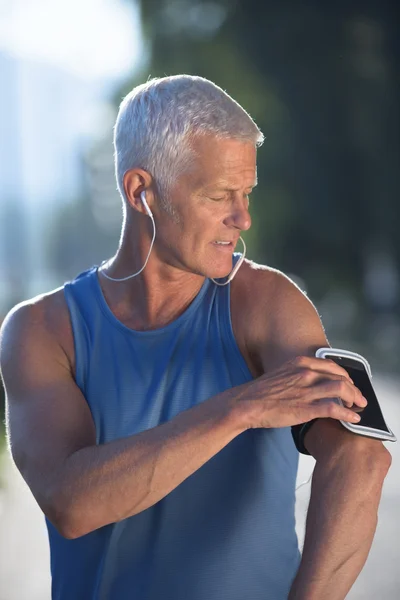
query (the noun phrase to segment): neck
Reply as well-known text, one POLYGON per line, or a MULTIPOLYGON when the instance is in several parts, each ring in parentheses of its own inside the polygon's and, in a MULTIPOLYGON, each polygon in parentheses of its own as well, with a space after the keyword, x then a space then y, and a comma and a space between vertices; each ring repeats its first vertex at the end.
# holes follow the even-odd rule
MULTIPOLYGON (((204 283, 206 277, 183 271, 160 258, 156 242, 155 243, 145 269, 138 275, 125 281, 116 282, 108 280, 99 270, 99 282, 108 305, 117 318, 130 328, 138 330, 145 330, 163 327, 177 318, 183 313, 196 296, 204 283)), ((150 248, 152 235, 148 232, 140 231, 138 226, 129 228, 125 225, 122 233, 120 245, 116 254, 107 265, 106 274, 115 278, 123 278, 139 271, 145 262, 150 248)))

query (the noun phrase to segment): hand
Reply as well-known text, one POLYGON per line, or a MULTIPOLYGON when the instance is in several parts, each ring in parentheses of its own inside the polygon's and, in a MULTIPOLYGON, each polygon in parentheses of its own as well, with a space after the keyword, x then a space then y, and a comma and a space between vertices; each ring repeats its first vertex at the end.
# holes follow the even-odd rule
POLYGON ((317 418, 328 417, 353 423, 357 423, 360 419, 354 411, 349 409, 354 405, 362 409, 367 405, 367 401, 352 381, 347 372, 332 360, 305 356, 298 356, 275 370, 237 388, 239 392, 237 397, 238 403, 242 405, 247 420, 248 428, 269 428, 284 427, 299 424, 317 418), (345 406, 339 404, 336 398, 340 398, 345 406))

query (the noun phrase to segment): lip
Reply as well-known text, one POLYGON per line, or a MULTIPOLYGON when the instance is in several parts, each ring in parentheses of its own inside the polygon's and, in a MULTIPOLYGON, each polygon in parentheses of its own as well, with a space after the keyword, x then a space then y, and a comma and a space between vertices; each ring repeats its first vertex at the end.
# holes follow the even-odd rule
POLYGON ((217 244, 216 242, 212 242, 212 244, 215 248, 216 247, 221 250, 230 251, 234 248, 235 243, 233 242, 229 242, 229 244, 217 244))

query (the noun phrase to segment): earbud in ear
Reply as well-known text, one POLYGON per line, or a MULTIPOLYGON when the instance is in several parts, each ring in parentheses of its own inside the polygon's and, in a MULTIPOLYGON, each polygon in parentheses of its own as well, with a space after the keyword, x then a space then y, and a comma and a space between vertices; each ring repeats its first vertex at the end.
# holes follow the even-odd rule
POLYGON ((147 213, 150 217, 152 217, 152 213, 147 203, 146 198, 145 192, 144 190, 140 193, 140 197, 147 213))

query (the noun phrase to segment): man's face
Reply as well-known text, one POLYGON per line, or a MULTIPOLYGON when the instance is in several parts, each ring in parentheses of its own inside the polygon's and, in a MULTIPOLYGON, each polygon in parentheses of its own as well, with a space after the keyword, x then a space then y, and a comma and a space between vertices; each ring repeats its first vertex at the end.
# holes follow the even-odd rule
MULTIPOLYGON (((230 139, 220 140, 211 135, 202 135, 194 138, 191 145, 196 155, 193 167, 180 176, 170 191, 170 200, 178 221, 174 220, 166 213, 161 210, 157 225, 159 249, 165 257, 164 250, 172 257, 171 264, 184 270, 214 278, 226 276, 232 270, 232 255, 241 232, 250 228, 251 220, 248 210, 249 201, 248 197, 256 183, 256 149, 254 144, 230 139), (229 242, 229 244, 218 244, 218 242, 229 242)), ((239 242, 238 251, 242 249, 239 242)))

